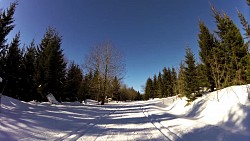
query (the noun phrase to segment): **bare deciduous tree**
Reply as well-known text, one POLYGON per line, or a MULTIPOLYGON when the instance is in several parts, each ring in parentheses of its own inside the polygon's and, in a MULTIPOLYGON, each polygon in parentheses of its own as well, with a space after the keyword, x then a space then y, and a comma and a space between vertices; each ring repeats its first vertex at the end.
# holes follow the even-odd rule
POLYGON ((98 91, 100 92, 101 96, 101 103, 103 106, 105 99, 105 97, 107 94, 109 82, 116 77, 120 80, 124 77, 125 71, 125 65, 122 54, 118 51, 110 41, 104 41, 103 43, 93 46, 90 51, 86 58, 85 63, 87 69, 92 72, 96 72, 100 74, 98 80, 99 84, 101 84, 98 91))

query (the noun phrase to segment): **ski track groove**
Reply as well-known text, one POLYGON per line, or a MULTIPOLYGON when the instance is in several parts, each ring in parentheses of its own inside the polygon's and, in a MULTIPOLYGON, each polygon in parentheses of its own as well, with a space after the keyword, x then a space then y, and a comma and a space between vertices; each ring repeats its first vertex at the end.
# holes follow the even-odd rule
POLYGON ((141 109, 145 117, 148 118, 150 123, 153 124, 153 125, 167 140, 172 141, 177 139, 177 138, 181 140, 181 137, 180 137, 172 131, 167 127, 162 124, 162 123, 157 121, 157 120, 152 118, 151 116, 153 115, 149 114, 148 110, 147 110, 142 106, 141 105, 141 109))
POLYGON ((99 123, 101 122, 102 118, 103 118, 107 117, 116 112, 119 108, 115 108, 115 110, 111 110, 111 111, 103 115, 98 117, 98 118, 93 121, 95 122, 91 121, 89 122, 82 125, 82 126, 75 130, 71 132, 66 134, 67 135, 64 135, 61 137, 55 140, 56 141, 72 140, 76 140, 77 137, 81 137, 85 134, 95 126, 99 123), (77 135, 78 132, 80 132, 80 135, 77 135), (76 136, 71 138, 69 137, 73 136, 76 135, 76 136), (84 128, 84 129, 82 132, 81 130, 84 128), (87 128, 84 127, 88 126, 87 127, 87 128))

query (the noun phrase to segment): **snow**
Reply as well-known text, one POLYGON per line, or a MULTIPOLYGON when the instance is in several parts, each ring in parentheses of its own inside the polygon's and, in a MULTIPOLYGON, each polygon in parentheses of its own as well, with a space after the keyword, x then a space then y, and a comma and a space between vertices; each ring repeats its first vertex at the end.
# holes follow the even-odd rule
POLYGON ((93 105, 98 105, 99 103, 97 101, 89 99, 87 99, 81 103, 84 103, 82 104, 93 105))
POLYGON ((47 97, 48 101, 52 104, 58 104, 58 102, 53 95, 53 93, 52 95, 51 93, 47 95, 47 97))
POLYGON ((223 89, 216 92, 209 93, 195 100, 194 102, 187 106, 186 98, 170 97, 170 98, 147 100, 149 101, 111 103, 104 105, 98 105, 98 101, 88 100, 84 103, 75 102, 73 103, 64 103, 52 104, 48 102, 39 103, 34 101, 28 102, 24 102, 5 96, 2 97, 2 107, 0 117, 0 140, 7 141, 22 140, 22 141, 31 140, 53 140, 60 141, 64 140, 68 141, 71 140, 90 141, 95 140, 99 141, 108 140, 117 140, 121 141, 126 140, 173 140, 180 141, 184 140, 201 141, 213 141, 217 140, 224 141, 248 141, 250 138, 250 104, 249 99, 250 85, 244 85, 240 86, 234 86, 223 89))

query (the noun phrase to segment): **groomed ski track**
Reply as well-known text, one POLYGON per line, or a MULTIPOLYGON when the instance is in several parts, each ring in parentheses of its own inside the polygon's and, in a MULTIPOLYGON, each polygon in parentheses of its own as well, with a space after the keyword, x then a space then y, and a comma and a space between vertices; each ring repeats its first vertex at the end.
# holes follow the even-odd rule
POLYGON ((169 141, 174 140, 178 138, 181 139, 178 136, 166 127, 161 124, 161 121, 155 120, 149 111, 154 109, 147 108, 145 104, 132 102, 130 103, 123 104, 105 105, 110 108, 107 113, 98 117, 98 118, 94 119, 88 123, 85 124, 81 127, 55 140, 58 141, 72 141, 76 140, 83 141, 108 141, 117 140, 122 141, 133 140, 138 140, 142 141, 145 140, 156 141, 160 140, 169 141))

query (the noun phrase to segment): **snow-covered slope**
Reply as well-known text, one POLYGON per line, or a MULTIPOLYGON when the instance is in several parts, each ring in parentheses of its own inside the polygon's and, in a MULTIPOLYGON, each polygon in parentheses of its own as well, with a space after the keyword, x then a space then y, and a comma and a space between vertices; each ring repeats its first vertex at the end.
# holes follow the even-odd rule
MULTIPOLYGON (((204 124, 209 125, 203 128, 203 132, 208 134, 211 133, 210 136, 215 136, 221 132, 228 132, 228 134, 223 133, 222 135, 228 137, 218 137, 217 140, 246 140, 248 137, 250 141, 250 102, 249 98, 250 90, 250 85, 244 85, 240 86, 234 86, 210 93, 207 94, 197 99, 190 105, 186 106, 187 104, 186 98, 179 98, 170 104, 165 110, 174 115, 178 115, 180 117, 191 119, 204 124), (221 128, 220 130, 216 129, 210 130, 211 129, 206 130, 206 128, 211 128, 217 127, 221 128)), ((196 133, 196 126, 192 128, 190 132, 196 133)), ((204 134, 204 140, 208 136, 204 134)), ((200 134, 200 128, 198 133, 196 134, 200 134)), ((202 128, 198 126, 197 127, 202 128)))
POLYGON ((236 127, 239 129, 250 129, 250 124, 246 124, 242 123, 244 119, 249 118, 248 121, 250 120, 249 116, 250 112, 250 102, 248 93, 250 93, 250 85, 244 85, 242 86, 234 86, 230 87, 204 95, 204 96, 195 100, 191 105, 187 106, 186 98, 178 99, 171 105, 168 108, 170 109, 170 113, 181 115, 185 115, 186 116, 200 119, 210 124, 227 124, 227 125, 236 127), (230 122, 230 125, 226 123, 230 122))

